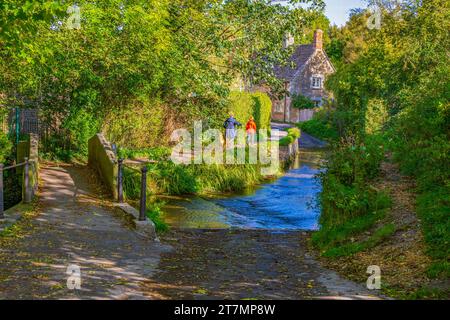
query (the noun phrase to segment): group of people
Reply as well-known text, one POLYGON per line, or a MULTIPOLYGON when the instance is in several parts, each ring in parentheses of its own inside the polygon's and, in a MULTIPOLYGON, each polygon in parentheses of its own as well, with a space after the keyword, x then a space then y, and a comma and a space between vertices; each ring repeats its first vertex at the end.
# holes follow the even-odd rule
MULTIPOLYGON (((236 135, 236 127, 242 126, 242 124, 235 119, 233 113, 229 113, 229 117, 224 123, 224 127, 226 130, 226 138, 227 144, 228 144, 235 139, 236 135)), ((247 121, 246 126, 247 141, 249 145, 254 145, 256 142, 256 131, 257 127, 255 122, 253 116, 250 116, 249 120, 247 121)))

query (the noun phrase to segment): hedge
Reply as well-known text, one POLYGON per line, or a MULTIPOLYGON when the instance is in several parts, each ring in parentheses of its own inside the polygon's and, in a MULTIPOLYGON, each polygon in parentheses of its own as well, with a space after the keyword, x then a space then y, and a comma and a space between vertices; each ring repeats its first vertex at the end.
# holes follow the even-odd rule
POLYGON ((254 93, 234 91, 230 93, 228 111, 234 113, 235 118, 245 126, 246 123, 251 116, 253 116, 255 120, 258 129, 270 129, 270 124, 272 104, 268 95, 261 92, 256 92, 254 93))
POLYGON ((279 145, 282 146, 287 146, 292 143, 301 136, 301 132, 300 129, 296 128, 292 127, 294 128, 289 128, 287 131, 288 135, 284 137, 279 140, 279 145))

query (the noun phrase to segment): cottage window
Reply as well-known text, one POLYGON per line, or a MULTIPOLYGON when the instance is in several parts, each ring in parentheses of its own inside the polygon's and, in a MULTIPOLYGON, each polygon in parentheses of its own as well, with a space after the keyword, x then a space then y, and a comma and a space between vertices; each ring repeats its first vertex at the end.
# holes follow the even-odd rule
POLYGON ((322 89, 323 81, 323 77, 319 76, 313 76, 312 78, 311 85, 313 89, 322 89))
POLYGON ((280 101, 276 101, 278 102, 275 102, 275 111, 279 113, 282 113, 283 111, 283 107, 281 102, 280 101))

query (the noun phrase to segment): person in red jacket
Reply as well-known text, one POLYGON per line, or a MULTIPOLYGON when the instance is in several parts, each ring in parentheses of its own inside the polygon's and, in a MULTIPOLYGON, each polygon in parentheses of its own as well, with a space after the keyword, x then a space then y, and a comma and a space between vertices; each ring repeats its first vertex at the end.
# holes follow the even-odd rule
POLYGON ((247 139, 248 144, 250 145, 254 145, 256 142, 256 128, 257 130, 256 124, 254 120, 253 116, 251 116, 248 121, 246 125, 247 139))

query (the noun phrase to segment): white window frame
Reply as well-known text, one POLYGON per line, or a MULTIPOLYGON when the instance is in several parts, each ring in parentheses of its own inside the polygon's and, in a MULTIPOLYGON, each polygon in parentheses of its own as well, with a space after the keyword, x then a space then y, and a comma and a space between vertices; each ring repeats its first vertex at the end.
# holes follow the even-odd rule
POLYGON ((282 101, 281 103, 281 101, 277 101, 276 103, 275 101, 275 112, 280 113, 284 112, 283 111, 282 101))
POLYGON ((324 76, 322 75, 313 75, 311 78, 311 88, 314 89, 321 89, 323 88, 324 76), (318 79, 320 84, 316 85, 315 81, 318 79))

